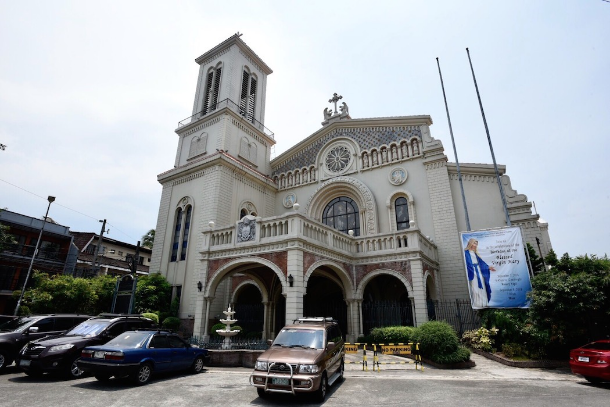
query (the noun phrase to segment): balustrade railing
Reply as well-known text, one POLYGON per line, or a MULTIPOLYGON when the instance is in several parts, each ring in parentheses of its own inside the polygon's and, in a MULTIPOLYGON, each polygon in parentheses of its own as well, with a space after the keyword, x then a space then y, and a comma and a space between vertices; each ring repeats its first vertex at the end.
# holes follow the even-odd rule
POLYGON ((238 104, 227 98, 214 104, 206 109, 184 119, 178 122, 178 128, 185 126, 198 120, 223 108, 228 108, 243 117, 256 128, 272 139, 274 139, 274 133, 263 125, 260 121, 257 120, 243 108, 238 105, 238 104))

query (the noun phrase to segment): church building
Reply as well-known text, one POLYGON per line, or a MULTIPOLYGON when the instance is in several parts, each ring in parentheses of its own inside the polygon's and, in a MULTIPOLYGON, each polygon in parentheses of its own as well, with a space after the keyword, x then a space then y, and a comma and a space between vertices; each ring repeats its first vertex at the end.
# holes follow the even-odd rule
MULTIPOLYGON (((332 316, 339 321, 348 341, 353 342, 376 326, 395 325, 417 326, 429 320, 429 301, 469 299, 459 232, 467 230, 456 163, 449 162, 442 143, 431 135, 432 118, 428 115, 353 119, 346 102, 335 92, 321 115, 321 127, 286 151, 271 160, 276 135, 265 126, 266 87, 271 68, 236 34, 195 59, 199 67, 192 116, 179 123, 175 167, 157 176, 162 190, 150 271, 162 273, 174 288, 173 296, 180 299, 179 316, 196 336, 206 336, 230 304, 238 326, 265 339, 274 337, 284 324, 302 316, 332 316)), ((506 217, 493 164, 459 164, 472 230, 506 227, 506 217)), ((532 203, 512 186, 504 165, 498 167, 511 225, 520 227, 525 241, 536 247, 536 238, 540 239, 543 256, 551 249, 547 225, 532 210, 532 203)))

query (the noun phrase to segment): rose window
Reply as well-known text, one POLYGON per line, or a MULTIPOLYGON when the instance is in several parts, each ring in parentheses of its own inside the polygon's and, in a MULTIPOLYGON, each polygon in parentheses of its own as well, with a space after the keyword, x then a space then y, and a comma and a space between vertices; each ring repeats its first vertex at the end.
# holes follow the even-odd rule
POLYGON ((348 165, 351 159, 351 154, 348 148, 344 146, 339 146, 332 149, 328 154, 326 158, 326 166, 329 171, 337 173, 343 171, 348 165))

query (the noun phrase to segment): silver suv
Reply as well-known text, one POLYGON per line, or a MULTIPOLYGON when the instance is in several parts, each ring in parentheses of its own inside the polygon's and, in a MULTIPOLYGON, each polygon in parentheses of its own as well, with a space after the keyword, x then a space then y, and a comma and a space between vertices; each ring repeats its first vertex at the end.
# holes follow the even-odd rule
POLYGON ((250 378, 250 384, 256 387, 259 396, 264 397, 270 393, 311 393, 320 403, 325 399, 328 387, 338 380, 343 380, 344 370, 344 340, 337 321, 330 318, 300 318, 283 328, 271 344, 270 348, 260 355, 255 364, 255 369, 250 378))

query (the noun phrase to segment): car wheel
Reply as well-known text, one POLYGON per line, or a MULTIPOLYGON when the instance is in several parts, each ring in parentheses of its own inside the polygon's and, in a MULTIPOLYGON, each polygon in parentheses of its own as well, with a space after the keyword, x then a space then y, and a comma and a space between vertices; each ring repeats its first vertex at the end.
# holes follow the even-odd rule
POLYGON ((82 377, 84 373, 84 371, 79 368, 77 364, 77 359, 78 361, 79 357, 74 357, 76 358, 72 358, 66 367, 66 369, 64 373, 65 378, 69 380, 72 379, 76 379, 82 377))
POLYGON ((197 374, 203 371, 204 365, 204 361, 203 357, 200 356, 196 358, 191 367, 191 372, 195 374, 197 374))
POLYGON ((141 365, 140 365, 136 372, 132 377, 132 380, 138 385, 143 385, 147 383, 150 379, 152 374, 152 367, 149 363, 145 363, 141 365))
POLYGON ((103 382, 108 382, 110 379, 110 375, 106 374, 95 374, 94 376, 98 381, 103 382))
POLYGON ((263 388, 257 388, 257 393, 260 398, 267 398, 268 396, 268 395, 263 388))
POLYGON ((323 373, 320 383, 320 385, 316 392, 314 394, 314 398, 315 398, 317 402, 323 402, 326 396, 328 384, 327 386, 327 378, 325 373, 323 373))
POLYGON ((0 350, 0 371, 3 371, 6 367, 12 363, 12 361, 9 357, 6 351, 2 350, 0 350))
POLYGON ((599 378, 595 377, 588 376, 584 376, 585 379, 591 383, 601 383, 603 380, 599 378))

